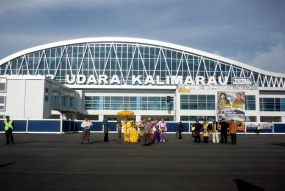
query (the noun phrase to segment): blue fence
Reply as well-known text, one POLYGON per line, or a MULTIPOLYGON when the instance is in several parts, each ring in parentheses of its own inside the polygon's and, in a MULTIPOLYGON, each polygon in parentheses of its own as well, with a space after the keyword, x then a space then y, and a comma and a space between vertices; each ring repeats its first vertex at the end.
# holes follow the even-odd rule
POLYGON ((273 126, 274 133, 284 133, 285 131, 285 124, 278 123, 274 123, 273 126))
POLYGON ((60 128, 61 122, 60 120, 29 120, 28 122, 28 126, 27 131, 30 132, 49 132, 47 133, 54 132, 60 132, 60 128))
MULTIPOLYGON (((272 128, 270 129, 260 129, 260 132, 258 133, 263 134, 261 133, 268 134, 273 133, 273 129, 272 128)), ((256 130, 254 129, 248 129, 247 128, 246 133, 256 133, 256 130)), ((284 134, 285 132, 285 123, 283 129, 284 127, 284 134)))
MULTIPOLYGON (((14 132, 25 133, 23 132, 30 133, 69 133, 82 131, 81 125, 82 121, 62 120, 48 119, 43 120, 14 120, 14 132)), ((273 123, 273 127, 270 129, 261 129, 259 134, 272 134, 276 133, 285 134, 285 123, 273 123)), ((103 123, 100 121, 92 121, 93 125, 90 129, 92 133, 93 132, 103 132, 103 123)), ((167 121, 167 133, 174 133, 177 131, 177 127, 178 123, 171 121, 167 121)), ((117 132, 116 125, 116 121, 109 121, 108 124, 110 129, 110 133, 114 133, 117 132)), ((191 122, 183 122, 184 129, 184 133, 191 133, 191 122)), ((255 133, 255 129, 247 129, 246 132, 247 134, 255 133)), ((0 132, 4 133, 4 129, 2 125, 2 129, 0 126, 0 132)), ((4 120, 0 120, 0 124, 3 124, 4 120)), ((245 133, 242 131, 238 133, 245 133)))

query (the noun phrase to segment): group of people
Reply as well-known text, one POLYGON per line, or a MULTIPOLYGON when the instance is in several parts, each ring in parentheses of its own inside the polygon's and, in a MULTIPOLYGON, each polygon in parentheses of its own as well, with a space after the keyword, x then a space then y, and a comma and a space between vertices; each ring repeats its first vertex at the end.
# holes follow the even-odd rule
MULTIPOLYGON (((153 142, 165 142, 166 140, 166 136, 165 134, 167 130, 167 125, 163 119, 160 121, 157 120, 151 121, 151 118, 146 119, 146 118, 142 120, 141 124, 138 124, 134 119, 132 120, 127 119, 122 122, 119 118, 117 121, 116 128, 117 126, 118 134, 118 140, 121 140, 122 136, 122 131, 124 128, 124 142, 136 142, 141 141, 143 142, 143 146, 148 146, 153 142)), ((90 144, 90 127, 93 125, 91 121, 86 117, 85 116, 85 120, 82 122, 81 126, 83 129, 83 131, 81 139, 81 144, 85 143, 90 144)), ((104 142, 109 142, 108 135, 109 131, 108 120, 104 118, 103 122, 104 130, 104 142)))
POLYGON ((163 119, 160 121, 156 120, 152 121, 151 118, 146 118, 141 120, 143 121, 139 124, 133 119, 134 120, 126 120, 122 123, 119 119, 117 122, 118 135, 118 139, 121 140, 121 136, 122 128, 124 129, 124 142, 136 142, 141 141, 143 142, 143 146, 148 146, 153 142, 165 142, 166 138, 165 134, 167 130, 167 125, 163 119))
POLYGON ((142 126, 143 128, 143 133, 142 138, 143 146, 148 146, 153 142, 165 142, 166 140, 167 125, 163 118, 161 121, 156 120, 152 121, 151 122, 151 118, 146 118, 142 120, 141 128, 142 126))
POLYGON ((227 144, 227 135, 229 134, 231 138, 231 144, 236 144, 236 136, 237 126, 234 121, 235 120, 230 120, 230 122, 225 121, 224 117, 220 122, 218 122, 214 119, 213 118, 212 123, 207 122, 207 120, 204 120, 203 123, 199 123, 197 119, 196 123, 192 124, 192 136, 194 137, 194 141, 195 143, 199 143, 201 142, 201 138, 200 136, 202 131, 203 141, 205 143, 209 143, 209 138, 211 133, 212 135, 212 139, 213 143, 219 143, 219 130, 221 134, 221 144, 227 144))
MULTIPOLYGON (((161 121, 156 120, 152 121, 151 118, 146 118, 142 120, 141 124, 139 124, 133 120, 126 120, 122 123, 119 119, 117 122, 118 136, 118 140, 121 140, 121 134, 124 127, 124 142, 135 142, 142 141, 143 146, 148 146, 152 143, 157 142, 166 142, 167 123, 162 119, 161 121)), ((236 144, 236 136, 237 126, 233 120, 227 122, 224 118, 218 123, 214 118, 211 124, 206 119, 201 124, 197 119, 196 123, 192 124, 192 134, 195 143, 201 143, 201 135, 202 133, 204 143, 209 143, 209 138, 212 134, 212 142, 215 143, 227 144, 227 137, 230 133, 231 140, 231 144, 236 144), (221 134, 221 143, 219 140, 219 130, 221 134)), ((81 144, 83 144, 86 139, 88 145, 90 144, 89 140, 90 136, 90 127, 94 124, 86 117, 81 126, 83 129, 81 144)), ((104 128, 104 141, 109 143, 108 136, 109 130, 108 124, 108 120, 104 118, 103 122, 104 128)), ((177 127, 178 141, 183 141, 182 134, 184 128, 182 122, 179 122, 177 127)))
MULTIPOLYGON (((161 121, 155 120, 151 122, 151 118, 143 119, 141 124, 139 124, 133 120, 127 120, 122 123, 120 119, 117 122, 118 136, 118 140, 122 140, 121 139, 122 128, 124 127, 124 142, 135 142, 142 141, 144 146, 149 146, 153 142, 165 142, 166 140, 167 125, 163 118, 161 121)), ((221 134, 221 144, 227 143, 227 135, 229 134, 231 138, 231 144, 236 144, 236 136, 237 126, 233 120, 226 122, 224 118, 218 123, 214 118, 211 124, 205 120, 201 124, 197 119, 196 123, 193 123, 191 128, 192 134, 195 143, 201 143, 201 131, 202 133, 204 143, 209 143, 209 138, 212 133, 212 143, 219 143, 219 130, 221 134)), ((13 145, 14 143, 13 133, 14 123, 9 116, 6 116, 6 120, 4 122, 4 128, 6 136, 6 145, 10 144, 10 141, 13 145)), ((81 139, 81 145, 86 141, 87 144, 90 144, 90 128, 93 124, 86 116, 81 125, 83 131, 81 139)), ((109 132, 108 119, 103 119, 104 131, 104 142, 109 142, 108 135, 109 132)), ((179 122, 177 127, 178 141, 182 141, 182 133, 184 129, 182 122, 179 122)), ((260 124, 256 129, 256 133, 259 134, 260 128, 260 124)))

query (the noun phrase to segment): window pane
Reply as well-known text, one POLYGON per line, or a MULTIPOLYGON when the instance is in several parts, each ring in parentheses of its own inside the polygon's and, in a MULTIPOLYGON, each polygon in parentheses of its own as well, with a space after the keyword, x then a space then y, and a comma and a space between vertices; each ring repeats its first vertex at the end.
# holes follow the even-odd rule
POLYGON ((190 95, 189 98, 189 102, 197 102, 197 95, 190 95))
POLYGON ((180 105, 180 109, 188 110, 189 108, 188 103, 181 103, 180 105))
POLYGON ((188 116, 180 116, 180 121, 188 121, 188 116))
POLYGON ((197 110, 197 107, 198 109, 197 103, 190 103, 189 106, 190 104, 190 108, 188 109, 192 109, 197 110))
POLYGON ((198 101, 201 102, 206 102, 206 95, 198 95, 198 101))
POLYGON ((207 110, 215 110, 215 103, 207 103, 207 110))
MULTIPOLYGON (((6 85, 5 83, 1 83, 0 81, 0 90, 1 92, 5 91, 6 85)), ((0 80, 1 80, 1 79, 0 78, 0 80)))
POLYGON ((215 102, 215 95, 207 95, 207 101, 210 102, 215 102))
POLYGON ((0 104, 4 104, 5 98, 5 96, 0 96, 0 104))
POLYGON ((198 109, 201 110, 206 110, 206 103, 199 103, 198 105, 198 109))

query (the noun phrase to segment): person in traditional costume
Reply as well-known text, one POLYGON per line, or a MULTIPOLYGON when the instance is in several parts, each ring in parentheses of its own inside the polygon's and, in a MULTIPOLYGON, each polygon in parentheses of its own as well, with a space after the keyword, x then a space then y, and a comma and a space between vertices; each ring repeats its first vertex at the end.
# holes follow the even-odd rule
POLYGON ((150 122, 150 128, 149 137, 150 135, 149 139, 151 143, 154 142, 154 133, 155 131, 154 126, 155 128, 155 123, 151 121, 150 122))
POLYGON ((166 140, 166 138, 165 134, 167 130, 167 125, 164 120, 165 119, 162 119, 159 124, 160 138, 160 142, 165 142, 166 140))
POLYGON ((130 142, 130 131, 131 123, 126 117, 126 120, 124 122, 124 142, 130 142))
POLYGON ((203 126, 201 123, 199 123, 198 119, 194 125, 195 126, 194 133, 195 140, 194 141, 196 144, 197 142, 200 143, 201 142, 200 137, 200 131, 203 126))
POLYGON ((203 137, 204 143, 208 143, 209 141, 209 124, 206 119, 204 119, 203 124, 203 137))
POLYGON ((154 142, 159 142, 160 140, 159 125, 159 124, 158 120, 155 120, 154 125, 154 142))
POLYGON ((216 123, 216 119, 213 119, 212 124, 209 125, 209 130, 212 134, 212 139, 213 143, 219 143, 219 135, 218 133, 219 129, 219 125, 217 121, 216 123))
POLYGON ((138 125, 135 121, 136 120, 132 120, 131 122, 130 131, 130 142, 137 142, 138 140, 138 133, 137 129, 138 125))
POLYGON ((233 119, 230 121, 229 128, 229 132, 231 139, 231 144, 236 144, 236 136, 237 126, 233 119))

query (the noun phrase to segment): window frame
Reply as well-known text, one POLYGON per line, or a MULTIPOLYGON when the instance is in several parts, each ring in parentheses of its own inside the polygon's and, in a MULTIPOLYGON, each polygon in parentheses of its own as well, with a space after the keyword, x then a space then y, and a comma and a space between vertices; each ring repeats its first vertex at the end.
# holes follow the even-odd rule
POLYGON ((1 97, 5 98, 4 99, 4 102, 2 103, 0 103, 0 106, 3 106, 3 109, 0 108, 0 111, 6 111, 6 96, 0 96, 1 97))
POLYGON ((7 89, 7 78, 5 77, 0 77, 0 83, 6 84, 3 86, 5 87, 4 90, 2 90, 0 89, 1 94, 2 93, 6 93, 7 89), (1 82, 4 81, 6 82, 1 82))

